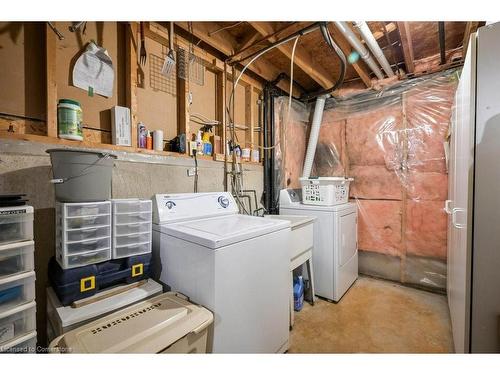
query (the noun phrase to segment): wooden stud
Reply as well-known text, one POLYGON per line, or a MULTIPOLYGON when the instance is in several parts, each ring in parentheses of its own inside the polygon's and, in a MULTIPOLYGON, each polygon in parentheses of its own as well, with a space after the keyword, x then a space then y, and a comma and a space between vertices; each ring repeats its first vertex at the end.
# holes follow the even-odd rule
MULTIPOLYGON (((216 110, 217 120, 222 124, 216 128, 215 134, 221 137, 221 154, 225 154, 226 148, 225 146, 226 142, 226 105, 227 101, 226 96, 226 88, 227 76, 226 71, 219 71, 216 76, 216 110)), ((214 157, 217 158, 217 154, 216 156, 214 152, 214 157)))
POLYGON ((191 136, 189 126, 190 117, 189 112, 189 92, 188 87, 187 80, 177 77, 177 130, 178 135, 185 134, 186 138, 186 152, 189 156, 189 143, 191 140, 191 136))
POLYGON ((46 70, 45 68, 46 76, 46 125, 47 129, 46 134, 50 137, 58 137, 57 124, 57 92, 56 69, 56 35, 46 22, 45 27, 45 58, 46 70))
POLYGON ((249 147, 253 149, 255 147, 254 126, 255 119, 254 118, 255 108, 258 99, 253 86, 246 86, 245 89, 245 124, 247 127, 245 137, 245 143, 246 141, 245 147, 249 147))
MULTIPOLYGON (((325 89, 334 86, 334 82, 330 77, 332 76, 323 67, 316 64, 307 51, 298 46, 297 46, 295 51, 294 64, 300 68, 325 89)), ((266 22, 249 22, 252 27, 264 36, 272 33, 275 31, 270 23, 266 22)), ((291 40, 289 43, 283 44, 277 47, 276 48, 291 60, 293 47, 292 48, 293 43, 291 40)), ((277 37, 272 37, 268 40, 273 43, 277 41, 277 37)))
POLYGON ((413 73, 415 69, 414 66, 414 55, 412 41, 411 33, 410 29, 409 22, 397 22, 398 29, 403 50, 404 59, 406 68, 408 73, 413 73))
POLYGON ((138 26, 136 22, 129 22, 126 26, 126 106, 130 109, 131 121, 131 143, 133 148, 138 146, 137 137, 137 74, 138 65, 137 58, 137 54, 139 43, 137 35, 138 26))

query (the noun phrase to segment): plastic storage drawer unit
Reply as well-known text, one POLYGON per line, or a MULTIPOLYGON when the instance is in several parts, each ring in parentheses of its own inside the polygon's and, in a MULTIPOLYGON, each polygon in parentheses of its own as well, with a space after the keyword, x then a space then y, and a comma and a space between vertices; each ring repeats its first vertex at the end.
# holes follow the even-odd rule
POLYGON ((19 305, 34 301, 35 297, 35 272, 33 271, 28 272, 11 276, 0 279, 0 313, 15 307, 19 305))
POLYGON ((56 203, 57 226, 56 231, 56 258, 60 265, 65 269, 80 267, 104 261, 111 259, 111 203, 108 201, 101 202, 73 203, 56 203))
POLYGON ((36 353, 37 335, 37 331, 33 331, 22 336, 12 340, 0 346, 0 353, 6 353, 19 354, 21 353, 32 354, 36 353))
POLYGON ((112 202, 113 224, 113 233, 112 258, 116 259, 143 254, 151 253, 152 247, 152 200, 130 199, 114 199, 112 202))
POLYGON ((0 207, 0 244, 23 241, 33 240, 33 225, 34 211, 32 206, 15 206, 13 207, 0 207))
POLYGON ((25 272, 34 271, 34 241, 25 241, 23 242, 11 243, 3 245, 0 245, 0 280, 5 277, 25 272))
POLYGON ((128 284, 148 278, 151 272, 151 254, 147 254, 121 259, 113 260, 74 269, 62 269, 58 263, 52 258, 49 263, 49 278, 54 291, 58 297, 63 306, 69 305, 78 300, 92 296, 100 290, 120 284, 128 284))
POLYGON ((12 341, 26 334, 35 330, 36 326, 36 304, 33 300, 33 302, 19 306, 9 310, 0 313, 0 351, 2 350, 2 346, 7 345, 12 341))
POLYGON ((208 329, 213 321, 213 314, 205 308, 194 304, 172 292, 168 292, 139 303, 104 317, 61 335, 51 342, 50 346, 51 352, 96 353, 207 353, 208 344, 208 329))

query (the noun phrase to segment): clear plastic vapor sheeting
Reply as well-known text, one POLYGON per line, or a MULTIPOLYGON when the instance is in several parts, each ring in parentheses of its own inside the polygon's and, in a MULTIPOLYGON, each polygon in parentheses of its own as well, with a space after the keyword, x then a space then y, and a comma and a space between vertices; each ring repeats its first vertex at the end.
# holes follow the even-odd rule
MULTIPOLYGON (((371 275, 427 288, 444 290, 446 286, 447 217, 444 211, 444 202, 447 198, 447 171, 446 150, 455 91, 458 81, 458 75, 456 69, 404 82, 376 92, 369 92, 343 98, 330 98, 326 104, 313 169, 313 176, 345 176, 354 178, 350 191, 350 198, 357 203, 359 217, 358 228, 359 260, 360 272, 371 275)), ((303 156, 299 157, 296 153, 306 153, 294 143, 306 144, 310 124, 301 129, 298 122, 288 122, 287 139, 301 136, 300 140, 286 141, 285 161, 281 164, 282 187, 300 187, 297 178, 302 170, 303 156)), ((312 109, 304 108, 303 116, 307 117, 312 109)))

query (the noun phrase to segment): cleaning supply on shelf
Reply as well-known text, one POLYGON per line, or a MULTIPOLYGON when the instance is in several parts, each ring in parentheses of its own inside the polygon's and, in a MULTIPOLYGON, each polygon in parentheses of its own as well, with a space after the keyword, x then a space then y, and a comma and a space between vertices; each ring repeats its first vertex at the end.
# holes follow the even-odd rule
POLYGON ((202 132, 203 131, 199 130, 196 137, 196 148, 198 156, 203 154, 203 145, 202 136, 202 132))
POLYGON ((294 309, 295 311, 299 311, 302 309, 304 300, 304 286, 303 277, 301 276, 296 276, 295 278, 294 276, 293 287, 294 305, 294 309))
POLYGON ((164 143, 163 132, 162 130, 154 130, 153 133, 153 142, 154 146, 153 147, 155 151, 163 151, 164 147, 164 143))
POLYGON ((212 155, 213 147, 211 142, 210 141, 210 135, 212 135, 208 132, 204 132, 202 137, 203 147, 203 154, 206 155, 210 156, 212 155))
POLYGON ((137 140, 138 142, 137 147, 142 148, 146 148, 146 141, 147 133, 146 126, 141 122, 140 122, 137 127, 138 135, 137 140))
POLYGON ((146 131, 147 135, 146 136, 146 148, 149 150, 153 150, 153 143, 152 132, 148 131, 146 131))
POLYGON ((59 138, 79 141, 83 141, 82 120, 82 110, 79 102, 69 99, 60 99, 57 106, 57 114, 58 134, 59 138))

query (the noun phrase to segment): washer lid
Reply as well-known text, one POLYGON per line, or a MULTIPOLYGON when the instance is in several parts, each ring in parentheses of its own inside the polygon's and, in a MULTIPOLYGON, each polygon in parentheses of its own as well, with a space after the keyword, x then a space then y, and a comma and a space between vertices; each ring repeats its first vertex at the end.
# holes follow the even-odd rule
POLYGON ((239 214, 231 215, 199 220, 183 222, 178 224, 174 224, 161 226, 160 232, 214 249, 260 236, 286 228, 290 228, 290 222, 288 221, 265 218, 239 214))

